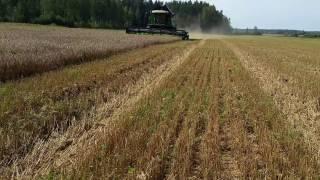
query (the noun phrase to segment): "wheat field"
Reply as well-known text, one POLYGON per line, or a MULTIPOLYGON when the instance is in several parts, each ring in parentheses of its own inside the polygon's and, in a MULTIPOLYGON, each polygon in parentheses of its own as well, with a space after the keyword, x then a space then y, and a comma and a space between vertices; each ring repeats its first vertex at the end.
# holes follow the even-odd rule
MULTIPOLYGON (((154 45, 118 53, 114 55, 80 64, 67 66, 34 76, 0 84, 0 177, 4 179, 10 178, 31 179, 37 178, 48 179, 318 179, 320 175, 320 123, 319 71, 320 65, 319 53, 320 41, 315 39, 275 37, 225 36, 207 36, 201 40, 179 41, 163 44, 154 45)), ((94 33, 101 30, 80 30, 94 33)), ((149 36, 138 36, 138 38, 150 38, 149 36)), ((157 36, 151 38, 162 38, 157 36)))
POLYGON ((0 81, 4 81, 21 78, 59 68, 60 67, 72 64, 77 64, 99 58, 103 58, 122 51, 144 47, 149 45, 168 42, 177 40, 177 38, 168 37, 166 36, 151 36, 127 35, 124 31, 110 30, 72 29, 68 28, 20 24, 12 24, 0 23, 0 81))

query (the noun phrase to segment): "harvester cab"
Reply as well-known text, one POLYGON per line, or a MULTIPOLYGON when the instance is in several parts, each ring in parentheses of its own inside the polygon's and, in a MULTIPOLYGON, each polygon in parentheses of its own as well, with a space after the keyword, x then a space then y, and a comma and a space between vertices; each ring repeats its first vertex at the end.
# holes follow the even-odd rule
POLYGON ((172 19, 174 15, 169 9, 167 10, 163 10, 155 9, 157 10, 152 10, 150 16, 149 14, 148 23, 148 27, 151 28, 161 28, 165 29, 167 28, 171 29, 174 28, 172 24, 172 19))
POLYGON ((172 22, 172 18, 173 18, 175 14, 165 5, 164 6, 160 6, 152 10, 148 13, 146 14, 148 21, 147 26, 145 27, 130 27, 126 29, 126 32, 130 34, 138 34, 136 33, 144 34, 142 33, 151 34, 164 34, 178 36, 182 38, 184 40, 188 40, 189 38, 189 33, 183 30, 177 30, 175 26, 173 26, 172 22))

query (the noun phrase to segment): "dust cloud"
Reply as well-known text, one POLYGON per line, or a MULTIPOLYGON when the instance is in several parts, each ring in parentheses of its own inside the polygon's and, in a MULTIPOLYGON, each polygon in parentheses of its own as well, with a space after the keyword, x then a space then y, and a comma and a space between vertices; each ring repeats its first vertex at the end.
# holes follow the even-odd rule
POLYGON ((201 22, 195 22, 193 23, 187 27, 183 28, 179 28, 179 29, 183 29, 189 32, 190 39, 219 39, 227 37, 228 36, 223 33, 222 27, 215 27, 209 30, 204 32, 201 28, 200 23, 201 22))
POLYGON ((191 39, 220 39, 228 37, 226 35, 211 33, 206 33, 193 31, 189 31, 190 40, 191 39))

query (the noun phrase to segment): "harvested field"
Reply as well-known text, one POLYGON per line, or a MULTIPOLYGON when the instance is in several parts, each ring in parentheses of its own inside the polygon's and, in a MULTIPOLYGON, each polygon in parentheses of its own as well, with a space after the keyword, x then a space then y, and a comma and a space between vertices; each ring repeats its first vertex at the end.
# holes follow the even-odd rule
MULTIPOLYGON (((0 110, 1 129, 0 138, 0 149, 1 165, 12 164, 12 162, 29 152, 36 143, 40 140, 46 140, 55 133, 59 134, 65 132, 71 124, 76 123, 84 116, 90 116, 94 112, 98 105, 111 102, 120 94, 127 93, 130 88, 134 84, 147 73, 151 73, 157 67, 181 53, 191 43, 187 42, 181 42, 176 44, 164 45, 160 45, 148 48, 142 49, 136 52, 125 53, 119 56, 115 56, 105 60, 101 60, 70 67, 57 71, 43 74, 42 76, 26 79, 19 82, 6 83, 0 87, 0 95, 1 99, 0 110)), ((91 124, 87 119, 86 123, 91 124)), ((112 105, 117 107, 117 104, 112 105)))
POLYGON ((233 50, 219 40, 212 40, 207 42, 195 50, 181 65, 178 69, 174 72, 149 96, 140 100, 132 111, 123 114, 115 121, 102 127, 97 135, 90 145, 90 150, 79 154, 87 154, 76 159, 74 165, 54 167, 51 172, 58 177, 71 178, 81 178, 97 177, 123 179, 145 178, 150 179, 211 179, 241 179, 247 177, 256 179, 267 178, 285 178, 318 177, 319 163, 314 155, 310 152, 303 136, 299 136, 300 132, 293 128, 276 105, 272 97, 265 93, 249 70, 242 63, 233 50))
POLYGON ((320 41, 314 40, 268 37, 226 37, 220 36, 216 39, 188 41, 152 46, 116 55, 104 60, 93 61, 17 81, 0 85, 1 107, 1 160, 0 177, 58 179, 315 179, 320 178, 319 134, 320 130, 319 122, 320 108, 318 89, 320 84, 314 81, 319 78, 314 70, 320 67, 317 49, 320 45, 320 41))
POLYGON ((77 64, 95 59, 109 56, 118 52, 147 46, 153 44, 163 43, 177 40, 177 38, 166 36, 153 36, 127 35, 124 31, 108 30, 74 29, 50 26, 15 24, 0 23, 0 82, 28 76, 38 73, 40 73, 59 68, 66 65, 77 64))
POLYGON ((320 67, 320 53, 318 50, 320 47, 320 41, 311 39, 303 40, 280 38, 264 38, 254 40, 250 39, 238 40, 229 40, 229 43, 235 44, 231 48, 235 51, 242 61, 245 67, 251 71, 261 82, 261 86, 274 100, 279 109, 286 115, 288 120, 293 126, 298 131, 304 136, 307 143, 313 154, 317 155, 316 159, 320 160, 320 103, 320 77, 318 71, 320 67))

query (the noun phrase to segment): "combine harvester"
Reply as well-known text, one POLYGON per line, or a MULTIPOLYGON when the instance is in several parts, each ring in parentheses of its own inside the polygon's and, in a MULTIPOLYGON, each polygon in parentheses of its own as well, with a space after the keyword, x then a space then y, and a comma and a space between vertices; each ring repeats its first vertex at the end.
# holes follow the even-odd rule
POLYGON ((189 38, 189 33, 183 30, 177 30, 177 28, 172 25, 172 18, 173 18, 175 14, 165 5, 164 6, 160 6, 154 9, 149 13, 147 13, 148 21, 148 23, 146 27, 130 27, 125 30, 129 34, 137 34, 139 33, 144 34, 142 33, 151 34, 164 34, 178 36, 182 38, 182 40, 188 40, 189 38))

